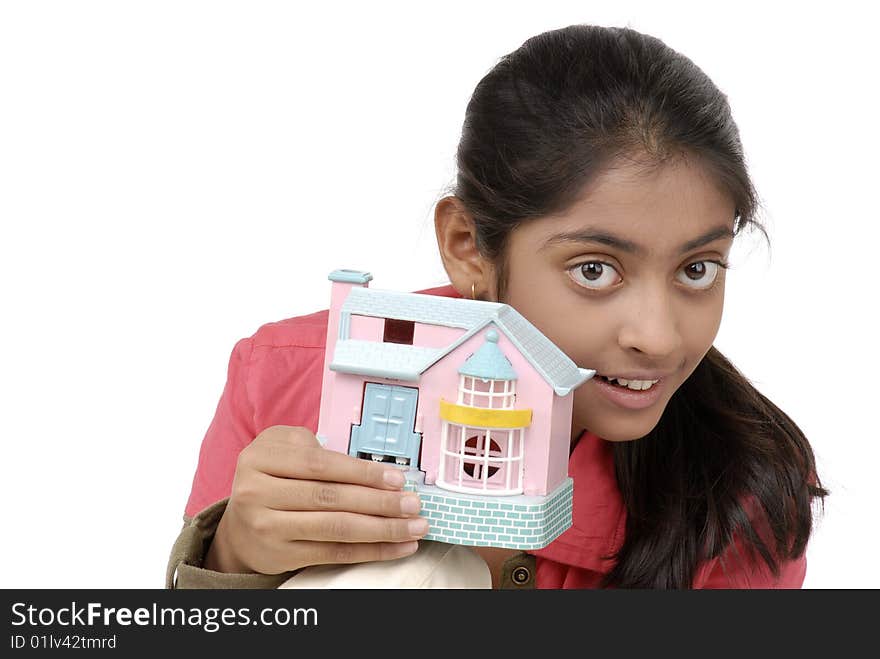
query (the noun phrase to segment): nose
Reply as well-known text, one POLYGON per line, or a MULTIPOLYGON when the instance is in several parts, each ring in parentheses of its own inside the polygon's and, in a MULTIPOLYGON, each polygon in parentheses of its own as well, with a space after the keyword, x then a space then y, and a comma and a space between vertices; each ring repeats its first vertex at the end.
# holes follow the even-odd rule
POLYGON ((680 319, 668 294, 652 287, 646 294, 635 298, 632 308, 619 332, 618 341, 621 347, 628 350, 635 350, 651 358, 653 362, 669 364, 674 356, 682 351, 683 339, 680 329, 680 319))

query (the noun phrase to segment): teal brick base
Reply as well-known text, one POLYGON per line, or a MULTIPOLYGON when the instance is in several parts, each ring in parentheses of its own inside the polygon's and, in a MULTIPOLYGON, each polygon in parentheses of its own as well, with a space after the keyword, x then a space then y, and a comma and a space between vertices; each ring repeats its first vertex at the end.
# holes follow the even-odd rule
POLYGON ((500 547, 521 550, 542 549, 572 525, 572 478, 567 478, 555 491, 544 497, 518 495, 497 497, 463 494, 424 484, 424 472, 411 469, 405 472, 407 477, 406 490, 418 492, 422 501, 421 516, 429 520, 430 530, 425 539, 461 545, 500 547))

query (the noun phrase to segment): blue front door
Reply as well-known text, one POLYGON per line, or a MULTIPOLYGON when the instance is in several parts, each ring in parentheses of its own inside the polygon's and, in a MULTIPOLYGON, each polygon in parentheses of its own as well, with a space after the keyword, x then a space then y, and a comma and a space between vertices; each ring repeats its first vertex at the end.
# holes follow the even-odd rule
POLYGON ((399 464, 408 464, 417 468, 421 434, 413 432, 418 399, 418 388, 366 383, 360 425, 352 425, 349 455, 374 459, 387 458, 392 459, 399 464))

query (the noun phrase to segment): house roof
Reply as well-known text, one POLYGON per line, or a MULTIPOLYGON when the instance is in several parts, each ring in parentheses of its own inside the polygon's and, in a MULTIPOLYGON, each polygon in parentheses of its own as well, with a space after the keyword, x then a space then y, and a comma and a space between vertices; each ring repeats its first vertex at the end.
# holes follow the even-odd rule
POLYGON ((453 342, 443 348, 428 348, 401 344, 372 342, 348 339, 348 322, 340 321, 340 333, 329 368, 334 371, 417 381, 422 373, 490 323, 502 331, 559 396, 564 396, 595 374, 595 370, 579 368, 572 360, 517 311, 507 304, 359 287, 351 289, 341 309, 342 316, 359 315, 404 320, 464 329, 464 333, 453 342))
POLYGON ((422 373, 443 355, 445 349, 427 348, 401 344, 349 339, 337 341, 330 370, 361 375, 371 375, 415 382, 419 380, 422 373))

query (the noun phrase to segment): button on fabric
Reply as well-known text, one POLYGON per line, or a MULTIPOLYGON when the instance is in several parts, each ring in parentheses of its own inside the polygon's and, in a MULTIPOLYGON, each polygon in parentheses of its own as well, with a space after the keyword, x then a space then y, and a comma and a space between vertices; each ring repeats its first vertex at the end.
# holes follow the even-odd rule
POLYGON ((512 573, 512 578, 514 582, 519 585, 522 585, 529 581, 531 577, 531 572, 526 568, 521 566, 515 568, 512 573))
POLYGON ((502 566, 502 571, 500 585, 501 589, 535 589, 535 557, 524 552, 520 552, 505 561, 502 566))

